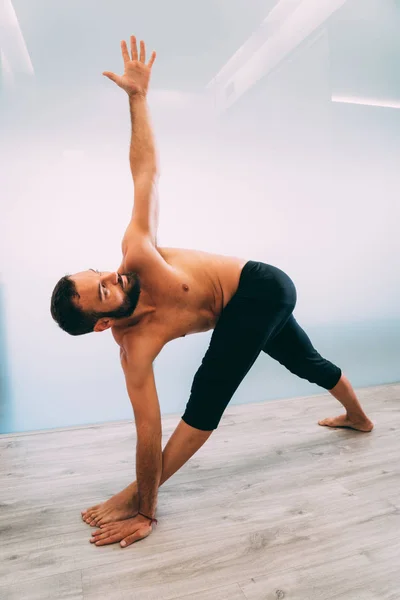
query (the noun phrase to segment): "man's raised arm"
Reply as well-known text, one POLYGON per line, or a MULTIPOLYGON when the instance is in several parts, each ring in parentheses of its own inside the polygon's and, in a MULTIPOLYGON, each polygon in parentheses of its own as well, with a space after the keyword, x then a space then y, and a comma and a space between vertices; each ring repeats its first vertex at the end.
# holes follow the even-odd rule
POLYGON ((126 42, 121 41, 121 47, 124 64, 124 74, 120 76, 110 72, 102 73, 128 93, 132 128, 130 151, 129 157, 135 192, 132 219, 125 234, 123 242, 123 252, 127 247, 131 239, 141 233, 149 236, 153 244, 156 245, 156 236, 158 224, 158 202, 157 185, 159 173, 154 137, 150 123, 147 101, 147 92, 150 79, 152 66, 156 56, 153 51, 149 63, 145 64, 146 57, 144 41, 140 41, 140 56, 138 57, 137 45, 135 36, 131 36, 131 57, 129 54, 126 42))
MULTIPOLYGON (((131 170, 134 183, 134 205, 132 215, 132 223, 138 227, 143 232, 149 234, 154 245, 156 245, 156 240, 158 225, 159 204, 157 187, 159 174, 154 139, 149 119, 148 109, 146 97, 142 95, 131 95, 129 100, 132 128, 130 151, 129 157, 131 170)), ((129 226, 127 234, 129 237, 129 226)))

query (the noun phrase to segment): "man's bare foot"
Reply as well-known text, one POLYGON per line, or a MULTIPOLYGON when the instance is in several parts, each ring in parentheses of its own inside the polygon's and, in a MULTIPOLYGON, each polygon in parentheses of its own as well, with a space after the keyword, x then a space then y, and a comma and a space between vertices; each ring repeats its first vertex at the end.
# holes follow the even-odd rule
POLYGON ((373 429, 374 425, 367 417, 362 418, 358 419, 351 419, 345 414, 337 417, 327 418, 318 422, 318 424, 322 426, 335 427, 342 427, 354 429, 363 432, 369 432, 373 429))
POLYGON ((103 503, 92 507, 86 510, 81 512, 82 519, 92 527, 98 526, 117 521, 125 520, 134 516, 138 510, 138 499, 136 481, 126 488, 103 503))

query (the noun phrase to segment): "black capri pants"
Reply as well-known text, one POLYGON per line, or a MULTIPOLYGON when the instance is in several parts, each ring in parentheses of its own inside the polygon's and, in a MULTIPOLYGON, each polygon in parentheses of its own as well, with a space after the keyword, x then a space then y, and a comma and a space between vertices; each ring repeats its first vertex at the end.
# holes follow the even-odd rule
POLYGON ((321 356, 315 349, 307 335, 296 321, 292 313, 296 304, 297 297, 295 285, 288 275, 278 268, 261 262, 248 261, 242 270, 237 291, 223 310, 212 335, 208 349, 193 380, 190 397, 182 418, 188 425, 198 429, 208 431, 216 429, 229 402, 262 350, 296 375, 331 391, 341 378, 342 370, 321 356))

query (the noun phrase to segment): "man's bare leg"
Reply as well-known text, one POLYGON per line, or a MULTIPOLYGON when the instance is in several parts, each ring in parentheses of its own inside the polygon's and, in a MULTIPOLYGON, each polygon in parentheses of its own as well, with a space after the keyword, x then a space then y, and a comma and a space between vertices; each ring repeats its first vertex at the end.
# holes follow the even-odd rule
POLYGON ((346 410, 346 414, 336 417, 328 418, 318 422, 320 425, 332 427, 346 427, 355 429, 364 432, 370 432, 373 428, 373 424, 364 412, 348 379, 342 374, 342 376, 338 383, 333 389, 329 390, 332 395, 343 405, 346 410))
MULTIPOLYGON (((181 420, 168 441, 163 451, 162 469, 162 473, 160 481, 160 486, 166 481, 188 461, 206 441, 210 436, 213 431, 205 431, 193 428, 181 420)), ((111 522, 130 518, 137 513, 138 507, 137 485, 135 481, 126 488, 105 502, 96 506, 90 508, 86 511, 82 512, 82 517, 84 521, 94 527, 111 522)))

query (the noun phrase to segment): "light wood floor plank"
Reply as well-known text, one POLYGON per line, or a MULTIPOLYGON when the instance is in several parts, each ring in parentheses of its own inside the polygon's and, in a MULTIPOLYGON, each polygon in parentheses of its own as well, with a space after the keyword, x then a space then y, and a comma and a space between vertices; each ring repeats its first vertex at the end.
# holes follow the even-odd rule
POLYGON ((247 600, 276 600, 276 598, 290 598, 290 600, 304 600, 308 598, 322 600, 395 600, 399 599, 400 581, 400 575, 398 567, 400 562, 400 542, 397 538, 393 540, 367 546, 361 552, 351 560, 347 558, 312 567, 308 569, 293 570, 252 579, 239 584, 245 595, 247 600))
POLYGON ((59 574, 48 577, 44 577, 12 585, 0 587, 0 597, 3 600, 83 600, 82 584, 80 571, 59 574))
POLYGON ((369 561, 365 556, 357 555, 351 560, 347 559, 333 560, 321 565, 314 565, 310 568, 284 571, 280 573, 253 578, 248 581, 238 583, 245 594, 246 600, 277 600, 281 599, 300 600, 376 600, 380 598, 372 589, 368 589, 371 583, 368 577, 369 561))
MULTIPOLYGON (((397 600, 400 583, 397 575, 400 553, 397 539, 400 528, 400 469, 399 464, 400 388, 400 384, 360 389, 357 394, 377 427, 370 435, 346 430, 331 430, 317 426, 318 419, 343 412, 339 404, 328 394, 250 405, 230 406, 219 428, 197 454, 160 489, 158 508, 159 525, 150 537, 124 550, 117 545, 97 548, 88 543, 92 529, 80 520, 80 511, 111 496, 133 480, 136 437, 132 421, 28 434, 0 436, 0 598, 54 599, 87 600, 185 600, 278 598, 282 591, 289 600, 376 600, 397 600)), ((179 415, 163 417, 163 445, 179 421, 179 415)))
POLYGON ((200 592, 196 592, 192 594, 181 596, 174 598, 174 600, 242 600, 246 600, 245 595, 237 583, 232 585, 224 586, 207 590, 200 592))

